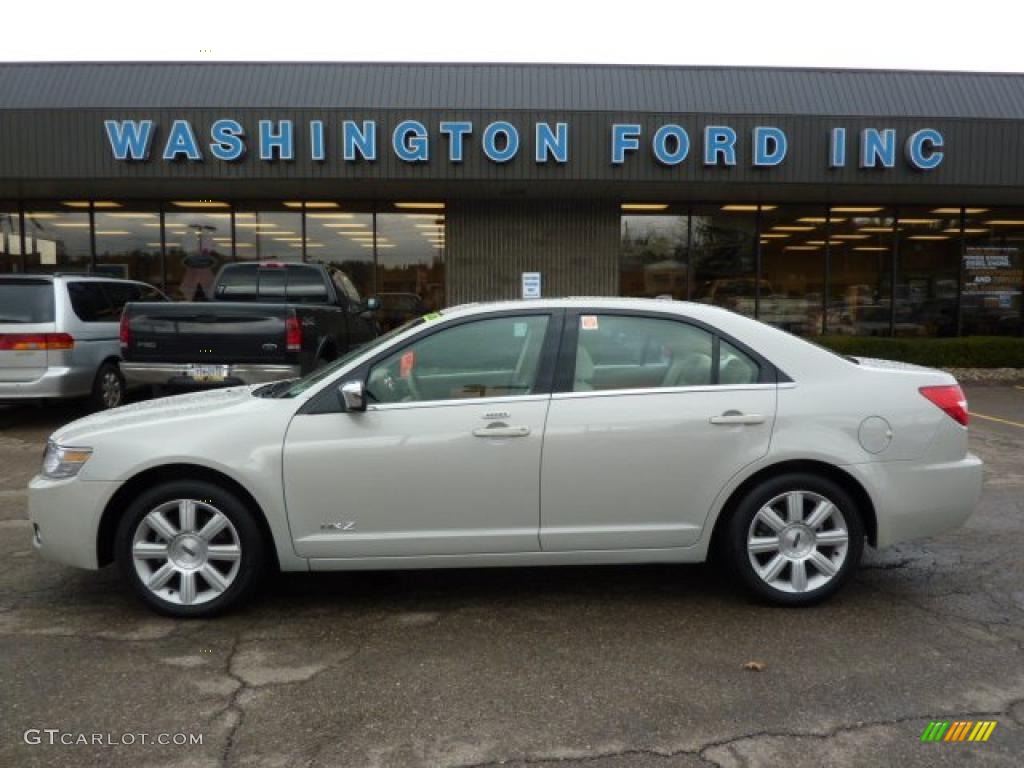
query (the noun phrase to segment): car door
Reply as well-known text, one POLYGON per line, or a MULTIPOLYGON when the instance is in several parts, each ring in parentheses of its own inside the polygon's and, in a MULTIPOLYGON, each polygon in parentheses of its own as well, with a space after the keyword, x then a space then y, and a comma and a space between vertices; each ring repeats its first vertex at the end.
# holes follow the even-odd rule
POLYGON ((735 473, 767 452, 775 415, 776 389, 774 368, 738 343, 721 338, 714 330, 669 314, 600 311, 567 313, 558 376, 545 431, 541 492, 541 549, 554 551, 684 547, 696 543, 715 496, 735 473))
POLYGON ((539 549, 539 510, 541 448, 561 321, 560 311, 524 311, 449 321, 431 320, 414 340, 384 351, 358 372, 343 377, 364 379, 368 406, 364 412, 301 413, 292 420, 284 445, 284 482, 289 521, 297 555, 313 558, 449 555, 535 551, 539 549))

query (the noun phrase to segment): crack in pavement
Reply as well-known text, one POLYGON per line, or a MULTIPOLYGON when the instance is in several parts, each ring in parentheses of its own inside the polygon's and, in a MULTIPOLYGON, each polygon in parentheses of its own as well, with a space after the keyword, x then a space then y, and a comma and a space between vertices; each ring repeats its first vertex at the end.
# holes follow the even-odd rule
POLYGON ((667 760, 679 757, 693 757, 710 766, 722 768, 722 764, 705 754, 711 750, 725 748, 738 757, 733 747, 741 742, 769 738, 787 738, 825 740, 875 727, 895 726, 910 722, 955 719, 983 719, 1006 715, 1017 722, 1012 709, 1024 703, 1024 698, 1010 700, 1002 709, 994 711, 960 712, 949 714, 926 713, 873 721, 861 721, 851 725, 840 725, 822 732, 809 731, 771 730, 756 731, 725 739, 708 742, 696 748, 675 750, 660 750, 652 748, 630 748, 575 757, 544 756, 517 758, 506 758, 479 763, 461 764, 456 768, 489 768, 515 762, 525 765, 560 765, 581 764, 618 757, 643 756, 667 760))

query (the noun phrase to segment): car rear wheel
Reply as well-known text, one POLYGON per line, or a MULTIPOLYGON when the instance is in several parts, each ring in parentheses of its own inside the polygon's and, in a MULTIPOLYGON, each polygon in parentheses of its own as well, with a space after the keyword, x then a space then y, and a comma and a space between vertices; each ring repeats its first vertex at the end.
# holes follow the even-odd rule
POLYGON ((863 551, 864 531, 861 515, 852 499, 839 485, 826 478, 810 474, 796 473, 771 479, 757 486, 742 499, 729 522, 727 545, 729 563, 741 582, 758 597, 776 604, 793 606, 808 605, 822 601, 840 589, 856 569, 863 551))
POLYGON ((219 613, 238 603, 250 592, 266 562, 264 538, 251 513, 235 495, 212 483, 182 480, 165 483, 145 492, 130 505, 120 522, 116 535, 115 548, 121 570, 139 596, 156 612, 175 617, 204 617, 219 613))
POLYGON ((92 406, 99 411, 118 407, 124 403, 127 389, 125 381, 116 363, 107 362, 100 367, 95 378, 91 398, 92 406))

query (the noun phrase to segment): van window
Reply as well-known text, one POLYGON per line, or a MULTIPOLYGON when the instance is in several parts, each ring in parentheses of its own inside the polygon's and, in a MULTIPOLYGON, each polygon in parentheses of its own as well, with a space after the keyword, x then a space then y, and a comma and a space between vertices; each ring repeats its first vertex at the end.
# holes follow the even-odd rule
POLYGON ((52 282, 20 279, 14 280, 0 279, 0 323, 48 323, 54 321, 54 288, 52 282))

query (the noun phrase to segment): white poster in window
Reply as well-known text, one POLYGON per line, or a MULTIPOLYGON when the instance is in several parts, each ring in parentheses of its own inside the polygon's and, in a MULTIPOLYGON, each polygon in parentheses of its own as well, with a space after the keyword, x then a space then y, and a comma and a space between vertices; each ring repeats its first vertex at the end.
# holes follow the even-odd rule
POLYGON ((522 299, 537 299, 541 298, 541 272, 522 272, 522 299))
POLYGON ((39 255, 41 265, 57 265, 57 254, 56 241, 37 238, 36 243, 36 248, 39 255))

